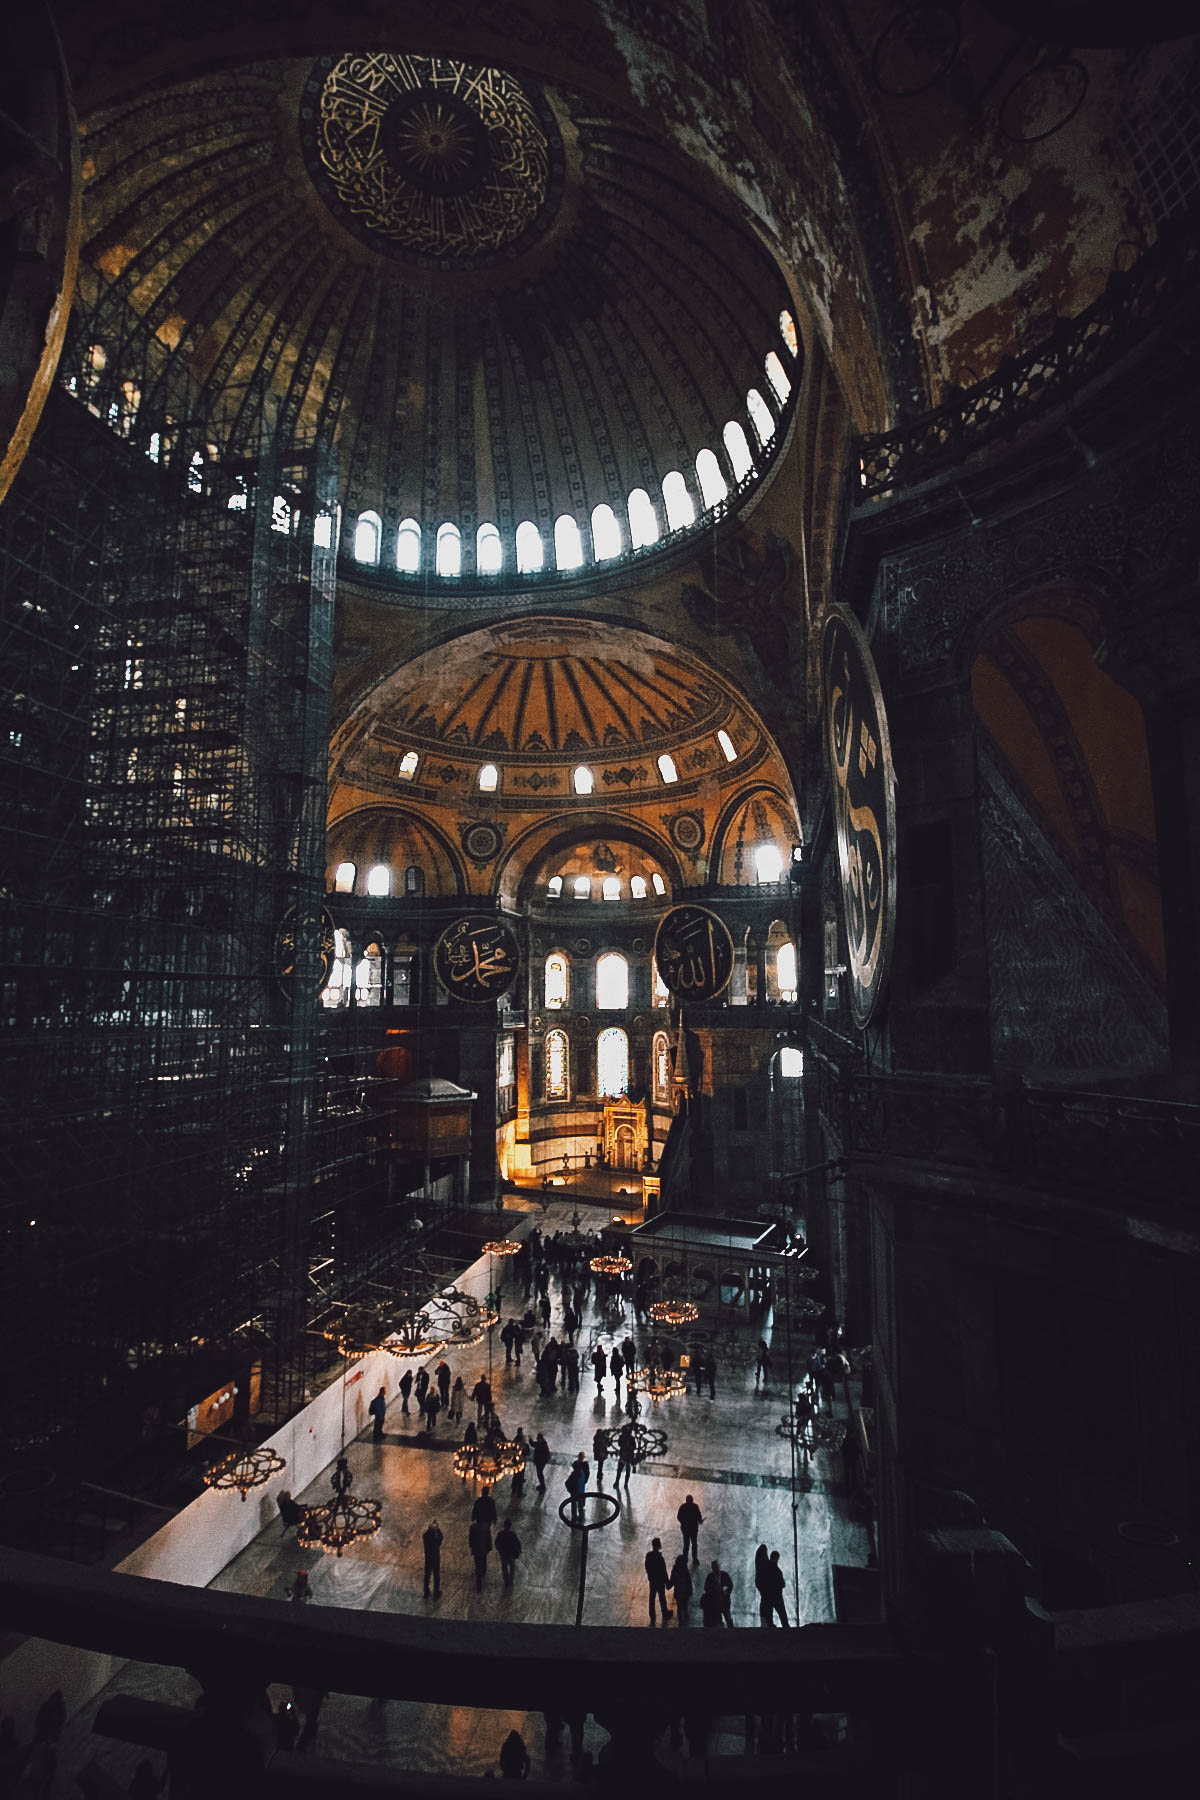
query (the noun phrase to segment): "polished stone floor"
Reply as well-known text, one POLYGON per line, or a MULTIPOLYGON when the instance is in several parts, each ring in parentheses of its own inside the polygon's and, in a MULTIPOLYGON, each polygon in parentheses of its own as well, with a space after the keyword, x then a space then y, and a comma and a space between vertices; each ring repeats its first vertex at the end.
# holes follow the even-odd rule
MULTIPOLYGON (((577 1339, 583 1358, 579 1393, 540 1397, 527 1350, 522 1367, 505 1366, 503 1345, 494 1341, 492 1375, 496 1407, 507 1432, 544 1433, 554 1454, 541 1495, 530 1465, 523 1498, 513 1500, 507 1477, 495 1492, 501 1520, 510 1515, 523 1548, 512 1592, 505 1592, 495 1554, 478 1594, 466 1536, 475 1488, 455 1475, 450 1447, 462 1436, 458 1425, 443 1423, 433 1444, 415 1441, 416 1409, 406 1419, 392 1383, 384 1441, 375 1445, 368 1431, 347 1449, 357 1494, 383 1501, 383 1528, 342 1556, 303 1551, 273 1523, 211 1585, 220 1589, 277 1598, 286 1595, 300 1566, 308 1569, 314 1604, 475 1620, 573 1623, 578 1591, 578 1545, 558 1515, 568 1466, 581 1448, 591 1463, 593 1432, 625 1421, 610 1376, 598 1392, 587 1358, 593 1340, 613 1342, 592 1301, 577 1339), (441 1599, 423 1599, 421 1535, 433 1517, 443 1529, 441 1599)), ((775 1432, 789 1401, 786 1369, 776 1368, 768 1386, 756 1385, 753 1365, 718 1369, 715 1399, 690 1393, 646 1411, 646 1421, 667 1431, 667 1454, 634 1475, 614 1525, 591 1534, 584 1624, 649 1628, 643 1559, 653 1536, 660 1535, 669 1564, 681 1543, 676 1511, 690 1492, 705 1515, 699 1534, 701 1574, 714 1557, 733 1577, 735 1626, 760 1630, 752 1560, 760 1541, 777 1550, 788 1577, 788 1618, 806 1623, 834 1618, 832 1566, 866 1564, 866 1531, 848 1518, 839 1457, 818 1454, 796 1487, 793 1536, 792 1446, 775 1432)), ((324 1756, 433 1771, 483 1774, 513 1726, 523 1732, 536 1773, 562 1773, 567 1749, 545 1746, 542 1716, 396 1703, 381 1706, 334 1693, 322 1709, 317 1748, 324 1756)), ((89 1755, 126 1781, 137 1754, 86 1735, 94 1705, 69 1727, 60 1768, 77 1768, 89 1755)), ((184 1673, 130 1664, 111 1689, 192 1704, 196 1687, 184 1673)), ((538 1221, 547 1236, 570 1225, 570 1206, 557 1202, 542 1219, 523 1213, 514 1230, 522 1236, 538 1221)), ((488 1365, 486 1345, 447 1360, 469 1389, 488 1365)), ((493 1273, 481 1258, 460 1284, 482 1297, 493 1273)), ((501 1295, 503 1318, 522 1308, 521 1290, 511 1277, 501 1295)), ((331 1496, 327 1471, 298 1500, 316 1504, 331 1496)), ((561 1295, 552 1280, 552 1332, 561 1337, 561 1295)), ((740 1750, 740 1721, 712 1749, 740 1750)), ((596 1750, 606 1735, 589 1720, 585 1745, 596 1750)), ((616 1333, 643 1339, 628 1310, 616 1333)), ((794 1349, 799 1381, 809 1342, 794 1349)), ((603 1483, 610 1490, 616 1466, 609 1463, 603 1483)))

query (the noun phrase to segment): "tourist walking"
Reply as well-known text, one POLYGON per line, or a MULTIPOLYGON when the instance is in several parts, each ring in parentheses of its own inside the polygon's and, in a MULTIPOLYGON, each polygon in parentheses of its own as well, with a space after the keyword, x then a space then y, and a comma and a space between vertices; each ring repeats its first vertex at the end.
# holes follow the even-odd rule
POLYGON ((656 1622, 656 1599, 660 1607, 664 1626, 671 1615, 666 1596, 668 1577, 667 1565, 662 1554, 660 1538, 654 1537, 650 1551, 645 1555, 644 1564, 648 1584, 649 1621, 652 1627, 656 1622))
POLYGON ((448 1410, 451 1390, 451 1370, 448 1364, 443 1360, 437 1365, 435 1376, 442 1407, 448 1410))
POLYGON ((584 1497, 590 1471, 584 1454, 581 1450, 577 1455, 566 1480, 565 1485, 572 1501, 572 1521, 582 1521, 584 1517, 584 1497))
POLYGON ((416 1375, 415 1384, 415 1395, 419 1414, 424 1411, 425 1397, 430 1384, 430 1377, 427 1369, 421 1368, 416 1375))
POLYGON ((516 1563, 521 1554, 521 1545, 519 1537, 513 1528, 511 1519, 506 1518, 501 1529, 496 1535, 495 1548, 499 1558, 504 1588, 511 1592, 516 1563))
POLYGON ((398 1386, 402 1401, 402 1410, 405 1415, 409 1412, 409 1400, 413 1387, 414 1379, 412 1369, 406 1369, 400 1379, 398 1386))
POLYGON ((533 1458, 534 1466, 537 1477, 538 1491, 543 1493, 546 1491, 545 1470, 551 1458, 551 1452, 547 1442, 542 1433, 538 1432, 534 1442, 533 1451, 533 1458))
MULTIPOLYGON (((718 1618, 728 1627, 733 1628, 731 1613, 732 1589, 732 1579, 728 1573, 722 1570, 718 1560, 714 1559, 709 1573, 705 1580, 704 1595, 716 1595, 718 1618)), ((706 1615, 705 1624, 709 1623, 706 1615)))
POLYGON ((778 1614, 780 1624, 787 1628, 789 1624, 784 1599, 786 1580, 780 1564, 780 1554, 777 1550, 772 1552, 762 1574, 763 1585, 761 1590, 760 1619, 765 1626, 773 1627, 775 1623, 774 1615, 778 1614))
POLYGON ((617 1468, 614 1487, 619 1489, 623 1474, 627 1491, 630 1477, 635 1465, 634 1458, 636 1447, 636 1435, 632 1421, 621 1428, 618 1438, 618 1447, 617 1468))
POLYGON ((603 1468, 608 1452, 608 1441, 606 1431, 602 1428, 598 1428, 595 1432, 593 1438, 593 1456, 596 1464, 597 1482, 600 1487, 603 1483, 603 1468))
POLYGON ((476 1592, 481 1592, 486 1574, 488 1558, 493 1546, 491 1526, 482 1519, 473 1519, 468 1531, 468 1543, 474 1563, 476 1592))
POLYGON ((426 1529, 422 1536, 424 1559, 424 1598, 430 1598, 430 1585, 432 1581, 434 1599, 440 1598, 440 1552, 444 1534, 435 1518, 426 1529))
POLYGON ((608 1367, 608 1357, 602 1346, 597 1345, 592 1354, 591 1360, 597 1388, 602 1390, 608 1367))
POLYGON ((461 1376, 455 1378, 450 1396, 449 1413, 450 1418, 457 1422, 462 1420, 465 1395, 465 1385, 461 1376))
POLYGON ((383 1440, 384 1432, 384 1421, 387 1407, 386 1388, 382 1385, 368 1407, 368 1412, 373 1420, 373 1441, 377 1443, 383 1440))
POLYGON ((626 1366, 619 1347, 614 1345, 609 1358, 609 1368, 615 1383, 615 1398, 620 1402, 620 1385, 623 1372, 626 1366))
POLYGON ((693 1585, 689 1571, 686 1553, 681 1551, 676 1557, 671 1569, 668 1585, 672 1591, 680 1627, 686 1627, 689 1623, 689 1606, 693 1591, 693 1585))
POLYGON ((760 1379, 765 1387, 769 1379, 770 1373, 770 1351, 765 1339, 759 1339, 756 1357, 755 1385, 758 1386, 760 1379))
POLYGON ((677 1519, 680 1525, 683 1540, 682 1552, 686 1558, 690 1547, 693 1565, 698 1567, 698 1529, 703 1520, 702 1512, 692 1495, 688 1494, 677 1512, 677 1519))

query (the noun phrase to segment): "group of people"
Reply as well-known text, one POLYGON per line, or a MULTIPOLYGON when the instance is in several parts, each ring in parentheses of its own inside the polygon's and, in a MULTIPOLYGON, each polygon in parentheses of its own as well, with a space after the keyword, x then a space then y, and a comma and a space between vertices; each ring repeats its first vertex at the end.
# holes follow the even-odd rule
MULTIPOLYGON (((668 1571, 660 1537, 655 1537, 644 1561, 649 1591, 649 1623, 656 1625, 656 1603, 664 1626, 673 1615, 667 1601, 668 1590, 673 1594, 680 1627, 690 1625, 690 1605, 695 1593, 693 1570, 698 1568, 698 1560, 689 1568, 686 1536, 685 1547, 676 1556, 668 1571)), ((733 1581, 727 1571, 723 1570, 718 1559, 713 1559, 700 1591, 699 1608, 703 1625, 708 1628, 733 1627, 732 1610, 733 1581)))

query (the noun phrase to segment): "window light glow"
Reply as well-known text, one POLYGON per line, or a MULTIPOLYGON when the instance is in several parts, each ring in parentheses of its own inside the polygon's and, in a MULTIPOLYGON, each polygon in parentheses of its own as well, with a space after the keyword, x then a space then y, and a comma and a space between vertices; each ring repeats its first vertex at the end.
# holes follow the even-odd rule
POLYGON ((778 400, 782 405, 791 393, 791 382, 776 352, 772 350, 766 356, 764 366, 767 378, 778 400))
POLYGON ((794 1003, 797 996, 797 962, 795 945, 789 941, 779 947, 776 958, 776 978, 781 998, 788 1003, 794 1003))
POLYGON ((337 865, 334 878, 334 888, 337 893, 353 893, 356 876, 356 865, 350 861, 343 861, 337 865))
POLYGON ((568 995, 569 966, 565 955, 560 952, 554 952, 546 959, 544 988, 545 1004, 548 1009, 560 1009, 567 1004, 568 995))
POLYGON ((669 992, 659 973, 656 962, 653 966, 652 1003, 656 1007, 664 1007, 669 1004, 670 996, 669 992))
POLYGON ((622 1028, 610 1027, 600 1033, 597 1042, 597 1082, 598 1094, 602 1097, 616 1098, 625 1094, 628 1087, 628 1040, 626 1032, 622 1028))
POLYGON ((599 1010, 624 1010, 629 1003, 628 961, 620 952, 608 952, 598 958, 596 966, 596 1005, 599 1010))
POLYGON ((381 523, 378 514, 368 511, 360 515, 356 524, 354 540, 354 556, 359 563, 376 564, 379 558, 381 523))
POLYGON ((322 512, 315 515, 313 527, 313 538, 315 547, 328 550, 333 546, 333 528, 334 522, 333 515, 327 512, 322 512))
POLYGON ((391 890, 391 872, 389 866, 382 864, 377 864, 370 869, 367 879, 367 895, 374 897, 381 897, 389 895, 391 890))
POLYGON ((476 568, 480 574, 493 574, 503 572, 503 546, 498 528, 493 523, 484 523, 478 527, 476 542, 476 568))
POLYGON ((555 563, 560 572, 578 569, 584 563, 584 551, 579 527, 575 519, 569 514, 562 514, 556 521, 554 531, 555 563))
POLYGON ((779 329, 786 348, 793 357, 797 357, 799 348, 795 323, 790 311, 784 309, 779 315, 779 329))
POLYGON ((779 848, 772 844, 761 844, 754 849, 754 860, 757 878, 760 883, 776 882, 782 879, 783 861, 779 848))
POLYGON ((797 1079, 803 1076, 803 1052, 794 1047, 784 1047, 780 1052, 780 1074, 785 1079, 797 1079))
POLYGON ((600 561, 618 557, 622 551, 622 540, 620 526, 613 508, 606 503, 595 506, 591 518, 591 525, 594 560, 600 561))
POLYGON ((398 768, 398 774, 401 779, 412 780, 417 770, 419 762, 419 753, 413 750, 409 750, 402 756, 398 768))
POLYGON ((775 433, 775 420, 762 396, 757 389, 750 389, 747 394, 747 408, 760 444, 766 446, 775 433))
POLYGON ((572 885, 572 891, 575 898, 586 899, 590 896, 591 888, 591 878, 586 875, 575 876, 572 885))
POLYGON ((550 897, 557 898, 561 896, 563 887, 563 879, 562 875, 556 875, 551 877, 548 883, 548 893, 550 897))
POLYGON ((461 535, 457 526, 448 522, 440 526, 437 533, 435 556, 436 573, 442 577, 457 577, 461 571, 461 535))
POLYGON ((545 1044, 545 1094, 547 1100, 564 1100, 568 1098, 568 1038, 564 1031, 556 1029, 547 1033, 545 1044))
POLYGON ((668 530, 684 529, 695 522, 695 507, 682 474, 674 469, 664 477, 662 484, 663 499, 668 530))
POLYGON ((663 753, 657 759, 657 765, 662 779, 665 784, 671 784, 677 782, 678 774, 675 762, 669 754, 663 753))
POLYGON ((717 740, 727 762, 731 763, 737 759, 737 752, 727 731, 722 728, 717 733, 717 740))
POLYGON ((398 529, 396 547, 396 567, 399 572, 408 573, 419 572, 421 547, 421 534, 420 527, 416 520, 410 518, 403 521, 398 529))
POLYGON ((753 461, 743 427, 736 421, 731 420, 724 426, 723 439, 735 480, 739 482, 753 471, 753 461))
POLYGON ((602 885, 602 898, 606 901, 616 901, 621 899, 621 885, 619 877, 615 875, 609 875, 604 877, 602 885))
POLYGON ((696 474, 705 508, 712 508, 726 498, 728 489, 717 458, 711 449, 703 448, 696 458, 696 474))
POLYGON ((651 878, 653 888, 656 895, 660 896, 664 896, 666 892, 666 888, 664 880, 661 874, 656 871, 654 871, 651 878))
POLYGON ((484 765, 479 772, 477 784, 480 791, 489 792, 497 791, 499 781, 499 772, 497 766, 489 763, 484 765))
POLYGON ((540 533, 536 525, 527 519, 518 525, 515 537, 517 570, 522 573, 537 572, 542 569, 544 560, 544 544, 540 533))
POLYGON ((631 897, 635 899, 645 899, 647 894, 647 885, 645 877, 635 874, 631 879, 630 885, 631 889, 631 897))
POLYGON ((659 540, 659 528, 653 505, 647 492, 641 488, 636 488, 630 494, 628 500, 628 513, 631 548, 636 549, 651 546, 659 540))
POLYGON ((582 765, 575 768, 573 775, 573 784, 574 792, 578 795, 591 795, 594 790, 594 776, 591 769, 582 765))

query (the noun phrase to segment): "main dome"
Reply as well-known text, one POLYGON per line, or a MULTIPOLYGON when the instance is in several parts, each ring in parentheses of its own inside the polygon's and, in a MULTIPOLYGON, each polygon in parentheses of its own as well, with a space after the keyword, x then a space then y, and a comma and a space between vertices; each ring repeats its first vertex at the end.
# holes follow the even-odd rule
POLYGON ((83 121, 85 266, 107 323, 106 368, 116 384, 131 323, 145 322, 172 397, 143 391, 142 412, 176 411, 180 374, 218 452, 252 448, 249 396, 269 394, 283 442, 335 444, 348 550, 360 515, 376 521, 379 569, 433 572, 435 534, 448 521, 462 537, 462 574, 473 574, 477 533, 494 529, 510 549, 523 522, 549 546, 564 515, 588 538, 598 509, 615 509, 624 549, 652 540, 635 528, 630 495, 648 493, 663 532, 678 526, 663 498, 663 480, 676 471, 699 517, 725 489, 744 491, 781 445, 799 369, 785 282, 770 254, 705 174, 628 119, 508 72, 431 56, 350 52, 222 69, 94 112, 83 121), (421 559, 408 566, 396 548, 401 527, 420 527, 421 559), (707 450, 715 475, 704 493, 696 458, 707 450), (752 452, 729 451, 731 423, 752 452))

